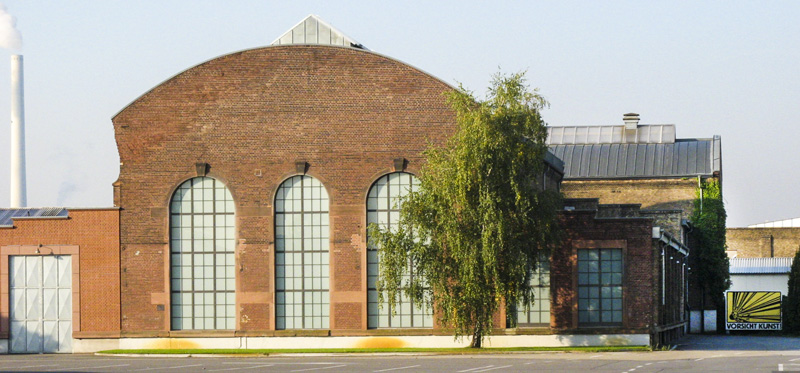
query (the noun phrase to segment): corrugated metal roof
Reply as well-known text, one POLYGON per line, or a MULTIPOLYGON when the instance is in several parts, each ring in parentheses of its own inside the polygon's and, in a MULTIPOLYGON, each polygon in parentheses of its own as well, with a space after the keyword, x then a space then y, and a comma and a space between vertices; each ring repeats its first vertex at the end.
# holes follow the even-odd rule
POLYGON ((646 144, 659 143, 674 143, 676 139, 675 125, 669 124, 665 125, 640 125, 634 130, 625 130, 625 127, 620 125, 612 126, 552 126, 548 127, 548 132, 547 145, 553 145, 599 144, 622 143, 646 144))
POLYGON ((50 207, 48 208, 4 208, 0 209, 0 226, 13 226, 13 218, 41 218, 64 217, 68 217, 68 212, 66 209, 58 207, 50 207))
POLYGON ((793 218, 791 219, 787 219, 775 221, 766 222, 757 224, 749 225, 748 228, 795 228, 800 227, 800 218, 793 218))
POLYGON ((335 45, 367 49, 362 45, 353 39, 348 37, 342 32, 332 26, 317 16, 312 14, 301 21, 285 33, 272 42, 271 45, 313 44, 328 45, 335 45))
POLYGON ((680 139, 672 143, 626 144, 615 143, 611 144, 550 145, 550 149, 558 157, 564 161, 566 179, 671 177, 680 177, 702 175, 710 175, 721 170, 720 141, 719 136, 712 139, 680 139))
POLYGON ((564 164, 563 160, 555 156, 551 151, 547 151, 545 154, 545 161, 549 164, 559 172, 563 174, 564 170, 564 164))
POLYGON ((766 258, 729 258, 730 264, 730 274, 776 274, 789 273, 793 258, 779 257, 768 257, 766 258))

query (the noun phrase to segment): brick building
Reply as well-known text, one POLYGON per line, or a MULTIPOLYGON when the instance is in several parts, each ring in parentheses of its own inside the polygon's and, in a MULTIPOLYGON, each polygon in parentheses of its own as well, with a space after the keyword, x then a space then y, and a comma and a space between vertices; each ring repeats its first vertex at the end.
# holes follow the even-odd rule
MULTIPOLYGON (((673 124, 655 125, 639 125, 639 114, 630 113, 623 116, 623 124, 606 126, 557 126, 549 128, 548 144, 555 155, 565 162, 565 174, 562 189, 565 195, 572 198, 598 198, 600 203, 611 204, 638 203, 642 208, 640 214, 651 217, 656 225, 661 227, 686 246, 691 246, 691 217, 698 194, 698 188, 707 180, 722 181, 721 137, 717 136, 710 138, 676 138, 676 130, 673 124)), ((688 290, 692 296, 686 304, 692 311, 692 331, 713 330, 716 324, 703 321, 716 319, 715 310, 702 310, 709 307, 711 302, 702 300, 700 288, 693 288, 688 290)), ((681 272, 683 277, 692 264, 690 259, 681 264, 687 267, 681 272)))
MULTIPOLYGON (((120 177, 113 185, 115 209, 86 212, 69 209, 67 219, 49 222, 50 226, 23 240, 12 239, 27 221, 14 220, 8 237, 0 229, 0 244, 11 258, 48 255, 34 249, 40 242, 79 246, 80 258, 81 329, 73 331, 74 351, 120 348, 262 347, 449 346, 455 343, 429 310, 402 300, 395 314, 378 305, 375 283, 377 251, 367 246, 366 227, 371 222, 390 226, 397 218, 396 200, 413 187, 428 144, 441 144, 455 129, 455 119, 443 94, 453 87, 407 64, 370 51, 312 15, 268 46, 222 56, 188 69, 147 92, 112 118, 120 159, 120 177), (86 223, 96 229, 71 241, 49 232, 65 224, 77 224, 92 216, 105 222, 86 223), (96 296, 99 284, 112 299, 96 296), (98 249, 93 245, 101 238, 109 242, 98 249)), ((520 327, 500 330, 487 343, 496 346, 594 344, 658 344, 679 336, 685 319, 680 311, 685 300, 682 266, 687 252, 680 239, 638 204, 623 204, 596 198, 567 200, 561 219, 565 234, 564 245, 545 258, 533 284, 536 302, 532 308, 519 307, 512 315, 498 314, 497 320, 516 319, 520 327)), ((567 167, 555 157, 549 157, 548 185, 558 187, 567 167)), ((575 184, 563 183, 568 196, 577 194, 575 184)))
POLYGON ((0 209, 0 352, 70 352, 81 347, 73 346, 73 342, 85 338, 119 338, 120 302, 119 279, 119 209, 73 209, 51 208, 47 209, 0 209))

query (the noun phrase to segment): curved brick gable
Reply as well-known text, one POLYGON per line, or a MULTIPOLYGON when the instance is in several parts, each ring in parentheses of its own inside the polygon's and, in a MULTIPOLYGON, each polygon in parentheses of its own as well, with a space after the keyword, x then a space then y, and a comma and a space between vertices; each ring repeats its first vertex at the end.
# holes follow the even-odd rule
POLYGON ((454 116, 443 95, 451 86, 404 63, 367 51, 345 47, 296 45, 265 47, 223 56, 186 70, 141 96, 113 119, 121 163, 119 180, 115 185, 115 204, 122 207, 120 222, 122 281, 122 322, 124 331, 169 331, 168 201, 175 187, 183 181, 197 175, 196 163, 208 163, 208 175, 226 183, 235 199, 237 216, 237 304, 239 330, 272 330, 272 261, 273 223, 272 202, 276 188, 287 177, 297 173, 297 162, 308 162, 307 173, 323 182, 331 198, 331 327, 335 329, 366 325, 364 257, 365 193, 377 178, 393 169, 396 158, 405 158, 409 173, 419 169, 423 151, 432 143, 440 143, 455 131, 454 116), (363 304, 359 307, 336 307, 340 304, 363 304))

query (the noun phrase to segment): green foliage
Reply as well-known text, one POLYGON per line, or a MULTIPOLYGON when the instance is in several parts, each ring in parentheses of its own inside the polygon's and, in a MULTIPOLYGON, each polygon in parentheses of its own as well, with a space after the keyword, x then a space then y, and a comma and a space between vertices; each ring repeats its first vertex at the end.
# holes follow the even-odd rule
POLYGON ((382 231, 376 226, 370 226, 370 237, 380 254, 378 287, 382 302, 387 299, 393 311, 402 291, 416 303, 435 307, 437 317, 442 324, 453 328, 456 337, 471 336, 473 347, 479 347, 483 337, 491 332, 494 314, 502 304, 515 305, 520 299, 528 303, 531 298, 528 282, 532 268, 536 268, 538 251, 551 248, 557 238, 556 212, 560 205, 561 195, 554 191, 542 191, 547 130, 539 111, 548 104, 536 91, 529 91, 522 72, 508 76, 495 75, 486 101, 479 101, 468 91, 450 91, 448 99, 457 117, 458 128, 454 136, 441 148, 432 147, 424 153, 428 160, 419 173, 420 187, 403 200, 398 228, 392 231, 382 231), (406 276, 409 266, 415 270, 415 276, 406 276))
POLYGON ((730 287, 729 262, 726 252, 725 236, 726 232, 726 212, 722 198, 720 181, 715 179, 704 180, 698 192, 698 197, 695 201, 693 213, 691 217, 694 235, 697 240, 697 246, 691 254, 695 260, 692 269, 699 284, 712 299, 714 305, 720 310, 724 309, 723 293, 730 287))
POLYGON ((800 333, 800 247, 794 257, 789 275, 788 286, 788 294, 785 299, 785 314, 783 315, 784 325, 784 331, 792 333, 800 333))

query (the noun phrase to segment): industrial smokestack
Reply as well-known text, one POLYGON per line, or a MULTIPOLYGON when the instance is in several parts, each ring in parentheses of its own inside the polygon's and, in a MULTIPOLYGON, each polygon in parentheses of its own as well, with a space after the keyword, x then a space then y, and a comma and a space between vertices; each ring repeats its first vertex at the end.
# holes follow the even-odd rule
POLYGON ((27 203, 26 192, 25 146, 24 131, 24 119, 23 58, 21 55, 11 55, 11 106, 10 110, 11 116, 11 141, 10 145, 11 153, 10 159, 11 163, 10 167, 11 171, 10 200, 10 208, 17 208, 26 207, 27 203))

